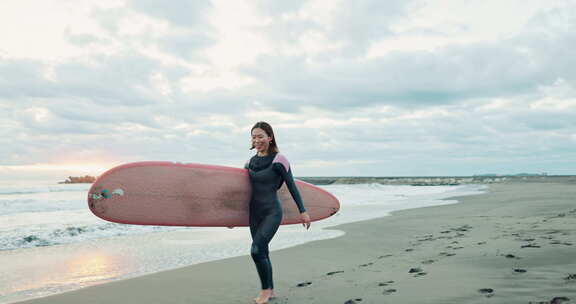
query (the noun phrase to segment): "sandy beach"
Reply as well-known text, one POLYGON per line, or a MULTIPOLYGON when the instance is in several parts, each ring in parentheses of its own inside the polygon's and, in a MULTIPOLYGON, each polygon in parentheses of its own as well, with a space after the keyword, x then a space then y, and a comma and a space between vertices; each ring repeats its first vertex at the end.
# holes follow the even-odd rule
MULTIPOLYGON (((391 216, 333 227, 346 232, 344 236, 333 239, 317 241, 271 253, 277 297, 268 303, 343 303, 576 303, 576 188, 574 184, 548 183, 513 183, 491 185, 485 194, 454 198, 461 202, 457 204, 397 211, 391 216)), ((21 303, 223 303, 251 303, 259 290, 258 277, 250 256, 246 255, 91 287, 58 295, 27 301, 21 303)))

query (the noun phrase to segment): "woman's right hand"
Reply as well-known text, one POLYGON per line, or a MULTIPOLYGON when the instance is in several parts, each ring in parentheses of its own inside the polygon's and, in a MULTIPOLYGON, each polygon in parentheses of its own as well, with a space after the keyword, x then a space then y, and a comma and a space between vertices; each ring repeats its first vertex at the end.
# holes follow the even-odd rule
POLYGON ((304 212, 300 214, 301 218, 302 225, 308 230, 310 228, 311 222, 310 216, 309 216, 307 212, 304 212))

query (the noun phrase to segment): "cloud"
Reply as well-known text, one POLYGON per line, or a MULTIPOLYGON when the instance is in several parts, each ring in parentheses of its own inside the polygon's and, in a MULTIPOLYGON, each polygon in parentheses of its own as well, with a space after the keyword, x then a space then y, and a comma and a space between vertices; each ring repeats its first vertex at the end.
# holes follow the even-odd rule
POLYGON ((137 11, 159 19, 165 20, 175 25, 184 27, 205 26, 206 17, 209 13, 212 6, 210 1, 206 0, 183 0, 172 3, 169 6, 165 1, 157 0, 132 0, 127 3, 129 7, 137 11))
POLYGON ((259 9, 263 11, 267 15, 276 16, 285 14, 298 12, 307 3, 311 1, 307 0, 282 1, 277 1, 255 0, 256 4, 259 9))
MULTIPOLYGON (((41 45, 22 53, 10 41, 0 42, 0 165, 26 164, 58 160, 108 157, 119 161, 156 160, 188 161, 239 166, 254 152, 248 150, 249 130, 255 121, 266 120, 274 126, 282 150, 293 163, 296 175, 418 175, 467 174, 512 171, 543 171, 568 172, 576 144, 576 63, 574 58, 576 15, 569 4, 555 8, 549 2, 529 1, 518 13, 508 8, 517 1, 489 2, 486 7, 466 6, 448 1, 364 1, 356 2, 312 0, 288 2, 180 2, 138 1, 111 3, 99 6, 87 0, 80 9, 69 3, 86 22, 65 18, 66 14, 48 15, 45 20, 57 20, 44 37, 67 44, 57 58, 41 53, 41 45), (485 11, 480 19, 467 20, 467 9, 485 11), (488 24, 489 11, 502 5, 493 24, 488 24)), ((38 33, 23 31, 32 38, 38 33)))

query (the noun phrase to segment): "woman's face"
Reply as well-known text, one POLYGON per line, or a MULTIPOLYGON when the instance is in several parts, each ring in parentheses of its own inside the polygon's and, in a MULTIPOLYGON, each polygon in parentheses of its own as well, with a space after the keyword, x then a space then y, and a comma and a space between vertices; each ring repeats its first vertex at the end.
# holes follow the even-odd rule
POLYGON ((271 141, 272 141, 272 137, 268 136, 266 132, 262 129, 260 128, 256 128, 252 130, 252 145, 256 148, 258 152, 265 153, 267 152, 271 141))

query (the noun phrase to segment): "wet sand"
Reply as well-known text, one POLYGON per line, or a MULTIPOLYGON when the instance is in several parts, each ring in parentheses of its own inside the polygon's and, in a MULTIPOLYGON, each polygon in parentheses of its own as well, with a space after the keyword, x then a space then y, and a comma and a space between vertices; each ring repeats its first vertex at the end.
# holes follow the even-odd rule
MULTIPOLYGON (((392 216, 333 227, 346 232, 344 236, 333 239, 317 241, 271 253, 277 297, 268 303, 301 303, 525 303, 576 303, 576 185, 556 183, 514 183, 491 185, 487 194, 459 197, 457 204, 396 211, 392 216)), ((87 288, 63 294, 27 301, 21 303, 214 303, 251 303, 259 290, 259 281, 251 257, 247 255, 173 270, 87 288)))

